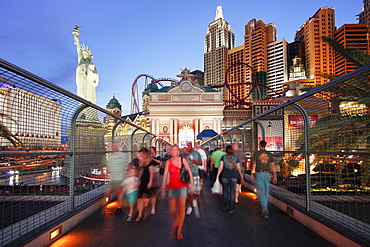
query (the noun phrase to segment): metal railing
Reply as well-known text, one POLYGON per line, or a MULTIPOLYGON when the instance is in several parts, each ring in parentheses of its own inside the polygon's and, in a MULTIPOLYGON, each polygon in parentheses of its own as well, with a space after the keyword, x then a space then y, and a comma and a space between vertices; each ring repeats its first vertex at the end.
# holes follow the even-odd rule
POLYGON ((119 153, 121 167, 131 161, 136 151, 143 147, 155 146, 161 149, 165 142, 147 130, 128 121, 124 118, 98 106, 70 92, 5 61, 0 58, 0 114, 1 118, 0 155, 0 203, 1 207, 0 222, 0 246, 16 245, 41 233, 46 229, 71 216, 95 202, 103 196, 107 183, 111 178, 109 170, 114 154, 119 153), (123 138, 115 129, 119 128, 128 130, 123 138), (115 149, 111 148, 116 145, 115 149))
MULTIPOLYGON (((248 124, 252 127, 248 135, 239 138, 253 144, 250 149, 244 149, 247 162, 246 173, 250 168, 250 158, 257 149, 259 140, 267 141, 267 149, 273 152, 278 170, 278 184, 272 187, 272 195, 338 230, 370 243, 370 114, 370 64, 348 74, 293 98, 280 97, 272 100, 283 101, 280 105, 267 110, 260 114, 256 114, 250 119, 208 140, 203 146, 213 147, 218 146, 224 147, 232 143, 230 132, 241 129, 248 124)), ((255 107, 251 107, 253 112, 258 112, 255 107)), ((269 104, 268 101, 259 104, 269 104)))

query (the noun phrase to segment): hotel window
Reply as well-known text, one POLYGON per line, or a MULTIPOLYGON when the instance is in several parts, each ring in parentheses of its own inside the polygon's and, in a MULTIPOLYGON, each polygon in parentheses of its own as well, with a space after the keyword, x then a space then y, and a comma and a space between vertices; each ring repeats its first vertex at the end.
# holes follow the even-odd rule
POLYGON ((261 106, 256 106, 255 109, 255 114, 258 115, 261 113, 261 106))

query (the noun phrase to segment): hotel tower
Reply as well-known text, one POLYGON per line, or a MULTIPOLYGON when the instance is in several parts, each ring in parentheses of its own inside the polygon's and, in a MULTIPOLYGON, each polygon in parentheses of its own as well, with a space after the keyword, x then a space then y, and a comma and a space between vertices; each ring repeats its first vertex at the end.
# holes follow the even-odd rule
POLYGON ((216 12, 216 16, 214 21, 208 25, 207 32, 205 36, 204 43, 204 73, 205 85, 210 87, 215 86, 220 86, 215 90, 222 91, 222 87, 220 87, 224 84, 225 76, 225 72, 227 68, 227 56, 228 50, 234 48, 235 44, 235 38, 231 28, 230 24, 225 21, 223 16, 222 7, 218 5, 216 12))

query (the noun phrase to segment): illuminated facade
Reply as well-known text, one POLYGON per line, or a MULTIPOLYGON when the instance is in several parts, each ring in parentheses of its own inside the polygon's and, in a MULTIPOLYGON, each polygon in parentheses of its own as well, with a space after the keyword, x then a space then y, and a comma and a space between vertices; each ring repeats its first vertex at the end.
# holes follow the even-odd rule
MULTIPOLYGON (((250 94, 251 85, 246 83, 252 83, 255 79, 260 84, 267 86, 268 56, 268 44, 276 41, 276 28, 274 24, 266 24, 260 20, 252 19, 245 27, 244 44, 228 51, 228 56, 227 67, 229 70, 227 81, 231 88, 232 92, 226 92, 226 107, 246 108, 250 104, 238 105, 232 104, 243 98, 245 102, 249 102, 253 99, 258 99, 266 97, 266 89, 258 88, 263 92, 258 95, 254 93, 250 94), (251 68, 256 72, 255 77, 251 68)), ((274 63, 270 60, 271 67, 276 68, 282 66, 274 63)), ((276 69, 271 77, 271 84, 276 82, 272 79, 276 74, 277 70, 276 69)), ((284 47, 284 53, 286 53, 286 47, 284 47)), ((273 52, 278 51, 273 49, 273 52)))
POLYGON ((183 70, 182 79, 177 83, 169 87, 164 87, 149 94, 148 109, 142 109, 149 113, 147 116, 150 122, 150 128, 152 133, 171 143, 183 146, 185 141, 195 141, 197 135, 205 129, 212 129, 218 133, 222 131, 222 124, 224 104, 223 105, 222 93, 208 87, 203 87, 191 80, 191 76, 188 69, 183 70))
POLYGON ((300 29, 296 32, 295 41, 304 42, 305 46, 305 66, 307 78, 315 80, 315 86, 321 85, 331 80, 322 76, 318 76, 325 74, 330 75, 334 74, 334 53, 329 44, 321 40, 322 35, 333 38, 335 29, 335 12, 333 7, 324 7, 326 8, 321 8, 311 17, 306 21, 300 29))
MULTIPOLYGON (((21 141, 27 149, 40 150, 44 150, 59 149, 61 142, 61 114, 62 104, 59 100, 49 99, 32 92, 27 91, 23 89, 11 86, 11 82, 0 82, 0 100, 2 103, 0 112, 10 118, 4 117, 2 121, 3 125, 7 127, 11 133, 21 141)), ((1 137, 1 147, 12 148, 12 144, 7 140, 1 137)))
MULTIPOLYGON (((179 77, 183 77, 180 81, 171 85, 158 89, 157 85, 149 84, 147 89, 144 90, 143 103, 143 107, 142 112, 123 116, 127 122, 132 123, 154 134, 167 142, 184 146, 186 141, 190 141, 194 144, 197 135, 206 129, 211 129, 218 133, 222 132, 222 124, 224 104, 223 105, 222 93, 208 87, 200 85, 195 81, 191 79, 195 77, 188 69, 184 69, 179 77)), ((146 133, 140 130, 136 131, 133 137, 133 143, 131 140, 131 134, 137 129, 126 123, 118 123, 117 119, 107 116, 105 117, 105 128, 107 132, 105 136, 105 145, 109 149, 112 138, 112 131, 115 127, 114 136, 114 142, 122 144, 119 149, 125 151, 132 150, 129 145, 133 145, 132 149, 138 151, 141 147, 143 138, 146 133)), ((107 105, 107 110, 119 115, 121 111, 120 105, 117 100, 113 97, 107 105)))
MULTIPOLYGON (((335 31, 335 39, 341 43, 345 48, 354 49, 359 49, 364 52, 369 54, 370 49, 368 35, 368 28, 366 24, 345 24, 335 31)), ((358 66, 356 66, 341 55, 335 52, 335 75, 341 76, 358 68, 358 66)))
MULTIPOLYGON (((245 26, 244 45, 245 43, 245 62, 255 69, 257 73, 258 72, 267 72, 267 45, 268 43, 276 41, 276 28, 274 24, 266 24, 261 20, 255 21, 257 20, 253 19, 245 26)), ((252 81, 252 74, 250 70, 247 70, 246 77, 246 81, 252 81)))
POLYGON ((230 86, 230 90, 226 88, 225 97, 225 107, 229 108, 233 106, 237 102, 236 98, 241 99, 246 98, 248 90, 250 86, 243 83, 246 82, 246 74, 249 67, 244 64, 245 59, 245 45, 242 45, 228 51, 227 64, 228 72, 226 80, 230 86), (229 91, 232 90, 232 92, 229 91))

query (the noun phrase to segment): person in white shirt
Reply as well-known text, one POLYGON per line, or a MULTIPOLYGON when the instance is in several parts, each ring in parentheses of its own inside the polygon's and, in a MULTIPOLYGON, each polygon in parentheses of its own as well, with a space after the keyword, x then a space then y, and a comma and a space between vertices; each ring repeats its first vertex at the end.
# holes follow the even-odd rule
POLYGON ((198 151, 201 157, 202 161, 202 165, 198 167, 199 174, 200 178, 200 185, 201 191, 203 187, 203 183, 205 175, 205 174, 207 171, 207 156, 206 152, 202 149, 201 150, 200 143, 198 142, 196 143, 195 144, 195 150, 198 151))

